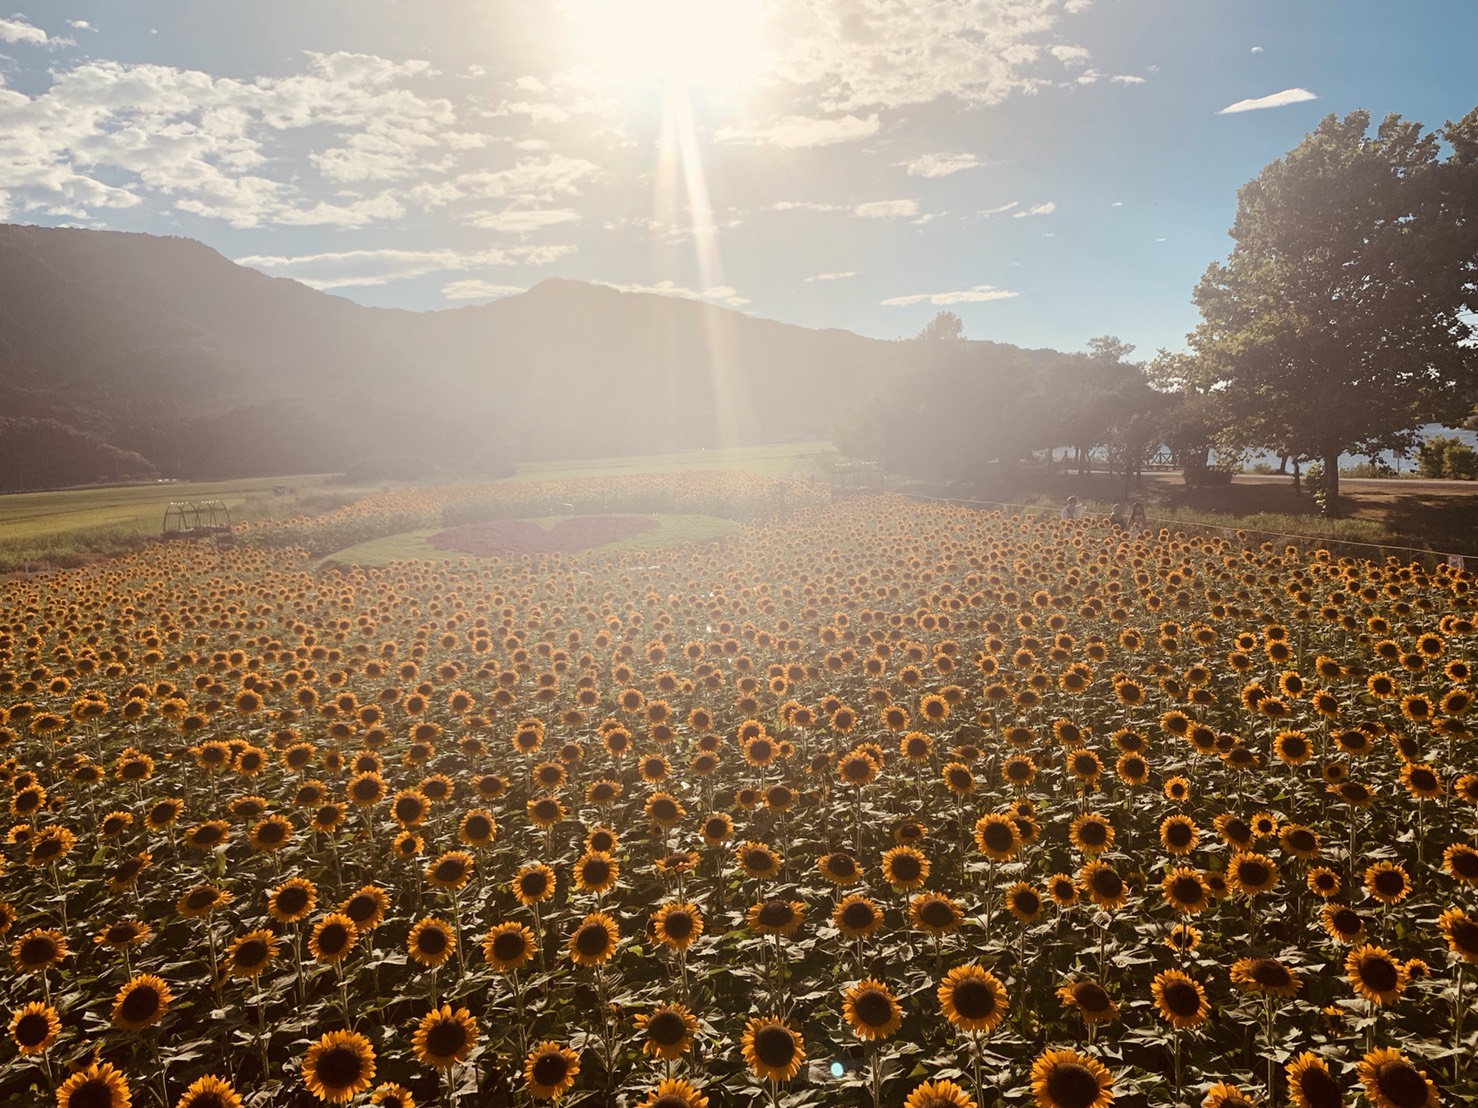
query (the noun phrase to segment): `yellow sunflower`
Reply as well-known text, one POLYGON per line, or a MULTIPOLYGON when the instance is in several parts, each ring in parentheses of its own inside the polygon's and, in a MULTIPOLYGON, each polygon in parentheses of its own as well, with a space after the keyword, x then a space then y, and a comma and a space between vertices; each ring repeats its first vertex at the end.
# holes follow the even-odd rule
POLYGON ((643 1037, 642 1048, 645 1053, 654 1059, 673 1060, 687 1052, 698 1029, 698 1018, 683 1004, 662 1004, 650 1013, 640 1013, 635 1016, 635 1025, 643 1037))
POLYGON ((1357 1075, 1374 1108, 1436 1108, 1440 1101, 1436 1088, 1424 1071, 1420 1070, 1399 1051, 1387 1048, 1378 1048, 1367 1052, 1356 1066, 1357 1075))
POLYGON ((886 1039, 901 1027, 901 1009, 886 985, 873 979, 864 979, 843 993, 843 1016, 858 1036, 866 1041, 886 1039))
POLYGON ((912 926, 933 935, 939 936, 958 930, 962 917, 962 909, 952 898, 939 893, 922 893, 911 898, 908 907, 909 920, 912 926))
POLYGON ((99 1064, 94 1063, 68 1077, 56 1090, 56 1108, 130 1108, 131 1095, 125 1075, 107 1062, 99 1064))
POLYGON ((506 922, 492 928, 483 939, 482 947, 485 960, 498 972, 507 972, 519 969, 530 961, 538 951, 532 931, 524 924, 506 922))
POLYGON ((884 878, 889 884, 901 890, 908 891, 921 887, 930 874, 930 862, 924 854, 915 848, 907 845, 899 845, 885 852, 882 858, 882 867, 884 878))
POLYGON ((1152 993, 1160 1018, 1178 1029, 1193 1029, 1202 1025, 1210 1011, 1202 985, 1178 970, 1163 970, 1152 981, 1152 993))
POLYGON ((1114 1101, 1113 1080, 1110 1071, 1097 1060, 1068 1049, 1045 1050, 1033 1063, 1030 1075, 1032 1089, 1038 1108, 1105 1108, 1114 1101))
POLYGON ((571 959, 578 965, 587 966, 599 965, 610 959, 616 951, 619 940, 619 934, 615 920, 605 913, 595 913, 586 916, 570 937, 568 945, 571 959))
POLYGON ((111 1019, 113 1025, 125 1030, 138 1031, 158 1023, 166 1012, 172 999, 172 993, 164 980, 153 974, 140 974, 132 977, 116 994, 111 1019))
POLYGON ((450 924, 429 916, 421 919, 412 928, 407 939, 407 951, 410 958, 424 967, 436 967, 446 962, 456 950, 456 936, 450 924))
POLYGON ((708 1108, 708 1099, 699 1090, 684 1079, 670 1078, 661 1081, 636 1108, 708 1108))
POLYGON ((240 1096, 229 1081, 214 1075, 207 1075, 199 1078, 187 1087, 175 1104, 174 1108, 243 1108, 243 1102, 240 1096))
POLYGON ((1366 944, 1353 948, 1345 958, 1345 967, 1347 976, 1356 994, 1375 1004, 1388 1004, 1397 1001, 1406 984, 1408 975, 1403 963, 1393 958, 1386 949, 1366 944))
POLYGON ((321 1100, 333 1103, 346 1103, 371 1085, 375 1071, 375 1055, 370 1041, 358 1032, 339 1030, 325 1033, 308 1048, 302 1063, 302 1080, 311 1094, 321 1100))
POLYGON ((1284 1067, 1288 1085, 1288 1095, 1295 1108, 1343 1108, 1344 1098, 1341 1086, 1330 1073, 1325 1063, 1317 1055, 1305 1050, 1284 1067))
POLYGON ((649 933, 661 944, 673 950, 685 950, 703 934, 703 920, 700 910, 694 904, 673 902, 661 905, 649 918, 649 933))
POLYGON ((742 1037, 742 1054, 745 1062, 756 1076, 779 1082, 791 1080, 798 1071, 805 1057, 804 1043, 801 1036, 780 1019, 772 1016, 767 1018, 755 1017, 748 1021, 742 1037))
POLYGON ((453 1010, 450 1005, 443 1005, 423 1015, 413 1036, 412 1047, 419 1062, 438 1070, 447 1069, 466 1060, 467 1056, 476 1045, 479 1037, 476 1023, 467 1009, 462 1007, 453 1010))
POLYGON ((354 922, 348 915, 341 913, 331 913, 313 927, 309 940, 310 952, 318 963, 329 965, 339 962, 353 949, 357 942, 358 930, 354 922))
POLYGON ((1055 991, 1063 1006, 1078 1010, 1086 1024, 1111 1022, 1119 1017, 1119 1010, 1116 1003, 1102 986, 1093 981, 1081 980, 1063 985, 1055 991))
POLYGON ((48 1003, 31 1002, 16 1011, 11 1020, 8 1029, 12 1039, 23 1056, 42 1053, 54 1043, 61 1030, 60 1018, 55 1008, 48 1003))
POLYGON ((224 958, 224 969, 231 977, 248 978, 259 976, 277 955, 277 938, 272 931, 263 929, 250 932, 235 939, 226 950, 224 958))
POLYGON ((545 1041, 530 1051, 525 1062, 524 1073, 530 1095, 533 1099, 554 1100, 564 1095, 572 1086, 580 1068, 578 1055, 573 1051, 553 1041, 545 1041))
POLYGON ((1266 957, 1244 957, 1235 962, 1230 970, 1230 979, 1237 988, 1247 992, 1257 992, 1268 996, 1289 997, 1295 996, 1301 989, 1302 981, 1297 972, 1278 959, 1266 957))
POLYGON ((937 993, 941 1008, 948 1021, 964 1031, 990 1033, 1007 1013, 1008 1001, 1004 985, 989 971, 974 963, 952 968, 940 984, 937 993))
POLYGON ((975 1101, 958 1085, 948 1079, 934 1082, 925 1082, 916 1087, 905 1100, 903 1108, 977 1108, 975 1101))

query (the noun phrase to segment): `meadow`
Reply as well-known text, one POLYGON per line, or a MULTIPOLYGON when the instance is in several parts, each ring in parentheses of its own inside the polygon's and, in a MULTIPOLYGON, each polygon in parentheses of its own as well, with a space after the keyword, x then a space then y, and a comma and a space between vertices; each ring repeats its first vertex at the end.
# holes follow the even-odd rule
POLYGON ((8 944, 0 1102, 76 1108, 559 1103, 677 1108, 730 1105, 1101 1108, 1117 1105, 1426 1107, 1478 1098, 1473 962, 1478 962, 1478 772, 1470 715, 1476 590, 1466 571, 1340 558, 1321 550, 1153 530, 1133 539, 1108 527, 875 496, 832 504, 811 480, 680 470, 379 492, 333 511, 241 526, 235 548, 169 543, 75 570, 0 583, 0 779, 13 823, 0 850, 0 931, 8 944), (657 551, 635 546, 321 566, 317 557, 375 537, 558 514, 697 516, 750 522, 657 551))

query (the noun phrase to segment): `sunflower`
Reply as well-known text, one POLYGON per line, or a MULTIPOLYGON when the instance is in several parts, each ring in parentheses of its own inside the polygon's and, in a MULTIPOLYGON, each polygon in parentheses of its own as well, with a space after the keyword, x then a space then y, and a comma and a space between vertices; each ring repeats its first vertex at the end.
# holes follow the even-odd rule
POLYGON ((1412 887, 1409 876, 1401 865, 1389 862, 1379 862, 1367 867, 1364 876, 1364 883, 1368 894, 1381 903, 1388 905, 1398 903, 1409 895, 1412 887))
POLYGON ((528 907, 548 899, 554 895, 556 885, 555 872, 548 866, 541 863, 534 863, 520 869, 513 880, 513 893, 519 904, 528 907))
POLYGON ((620 870, 619 865, 609 853, 594 851, 583 855, 576 861, 574 870, 576 885, 581 892, 603 894, 614 886, 618 878, 620 870))
POLYGON ((440 920, 429 916, 423 918, 412 927, 407 939, 408 956, 421 965, 429 968, 439 966, 447 961, 456 950, 456 936, 451 926, 440 920))
POLYGON ((1377 1048, 1367 1052, 1356 1066, 1357 1075, 1375 1108, 1435 1108, 1440 1102, 1436 1088, 1424 1071, 1418 1069, 1399 1051, 1387 1048, 1377 1048))
POLYGON ((1397 1001, 1406 984, 1408 975, 1404 965, 1383 948, 1366 944, 1354 948, 1346 956, 1345 967, 1348 978, 1356 994, 1374 1004, 1388 1004, 1397 1001))
POLYGON ((1077 817, 1069 827, 1069 837, 1073 847, 1086 856, 1094 856, 1104 852, 1111 848, 1114 840, 1114 829, 1106 818, 1098 814, 1089 812, 1077 817))
POLYGON ((146 851, 127 858, 112 869, 108 876, 109 891, 116 893, 123 892, 131 888, 140 873, 152 863, 153 855, 146 851))
POLYGON ((781 861, 778 855, 765 843, 750 841, 739 845, 736 849, 735 855, 740 867, 748 877, 762 879, 775 877, 780 872, 781 861))
POLYGON ((1310 1051, 1304 1051, 1285 1066, 1289 1097, 1295 1108, 1343 1108, 1344 1102, 1343 1092, 1339 1084, 1332 1076, 1323 1060, 1310 1051))
POLYGON ((882 856, 882 869, 885 880, 897 889, 908 891, 921 887, 930 874, 930 862, 924 854, 910 846, 902 845, 890 849, 882 856))
POLYGON ((1450 907, 1441 913, 1438 919, 1438 926, 1451 951, 1464 961, 1478 963, 1478 920, 1459 907, 1450 907))
POLYGON ((387 1082, 379 1085, 371 1091, 369 1103, 380 1108, 415 1108, 415 1100, 410 1091, 396 1083, 387 1082))
POLYGON ((610 959, 615 952, 619 941, 619 934, 616 923, 610 916, 604 913, 594 913, 586 917, 571 935, 568 943, 571 958, 577 965, 590 966, 600 965, 610 959))
POLYGON ((359 931, 353 919, 346 914, 335 912, 328 915, 314 926, 309 939, 309 950, 317 962, 327 965, 335 964, 345 958, 356 944, 359 931))
POLYGON ((371 1085, 375 1071, 375 1055, 370 1041, 358 1032, 339 1030, 325 1033, 308 1048, 302 1063, 302 1079, 309 1092, 320 1100, 336 1103, 348 1102, 371 1085))
POLYGON ((942 768, 941 775, 947 789, 959 798, 969 795, 974 790, 975 784, 974 778, 968 767, 964 763, 956 761, 949 763, 942 768))
POLYGON ((1279 846, 1287 853, 1302 860, 1311 860, 1319 855, 1321 846, 1320 838, 1317 832, 1301 824, 1290 823, 1282 826, 1278 833, 1279 846))
POLYGON ((862 1039, 871 1041, 888 1038, 900 1028, 902 1016, 900 1007, 885 984, 873 979, 864 979, 843 993, 843 1015, 855 1033, 862 1039))
POLYGON ((649 933, 661 944, 673 950, 684 951, 703 934, 703 919, 698 907, 689 903, 668 903, 662 905, 650 916, 649 933))
POLYGON ((805 1056, 804 1044, 800 1034, 791 1029, 786 1022, 772 1016, 767 1018, 755 1017, 748 1021, 742 1039, 742 1056, 756 1077, 769 1079, 778 1082, 791 1080, 798 1071, 805 1056))
POLYGON ((817 864, 818 870, 823 878, 839 886, 851 884, 860 878, 861 872, 857 862, 851 855, 840 851, 833 851, 820 857, 817 864))
POLYGON ((1091 901, 1100 908, 1106 910, 1115 910, 1124 906, 1128 898, 1128 887, 1116 869, 1107 863, 1095 860, 1084 865, 1079 873, 1078 882, 1091 901))
POLYGON ((199 1078, 190 1085, 176 1102, 174 1108, 243 1108, 243 1101, 230 1082, 214 1075, 207 1075, 199 1078))
POLYGON ((1365 921, 1357 912, 1347 906, 1334 904, 1326 904, 1320 914, 1320 924, 1333 940, 1350 944, 1357 941, 1364 935, 1365 921))
POLYGON ((990 813, 980 817, 975 823, 974 838, 978 849, 988 858, 994 861, 1010 861, 1020 851, 1022 844, 1020 829, 1010 815, 990 813))
POLYGON ((684 1079, 668 1078, 661 1081, 636 1108, 707 1108, 708 1100, 699 1090, 684 1079))
POLYGON ((8 1030, 21 1055, 35 1055, 43 1052, 53 1044, 61 1030, 61 1024, 57 1010, 48 1003, 31 1002, 15 1012, 10 1022, 8 1030))
POLYGON ((529 962, 536 955, 537 947, 534 935, 526 925, 509 922, 492 927, 484 937, 482 947, 485 960, 498 972, 507 972, 517 970, 529 962))
POLYGON ((60 932, 48 929, 32 929, 17 939, 12 945, 10 951, 12 962, 17 972, 26 973, 40 972, 61 961, 68 953, 66 939, 60 932))
POLYGON ((232 900, 231 894, 213 885, 203 884, 193 887, 178 899, 176 906, 178 913, 185 918, 199 918, 207 915, 216 908, 224 905, 232 900))
POLYGON ((56 1108, 130 1108, 131 1096, 125 1075, 116 1069, 110 1063, 90 1064, 67 1078, 56 1090, 56 1108))
POLYGON ((653 1059, 674 1060, 680 1057, 690 1049, 693 1037, 698 1029, 698 1019, 684 1004, 661 1004, 651 1012, 638 1014, 634 1017, 636 1028, 643 1035, 642 1050, 653 1059))
POLYGON ((151 974, 140 974, 132 977, 116 994, 111 1019, 114 1026, 126 1030, 137 1031, 153 1025, 162 1019, 172 999, 172 994, 165 980, 151 974))
POLYGON ((940 936, 958 929, 962 919, 962 910, 954 900, 942 894, 934 893, 922 893, 911 898, 908 905, 909 920, 912 926, 935 936, 940 936))
POLYGON ((1173 814, 1162 821, 1159 828, 1159 835, 1162 845, 1167 852, 1175 856, 1181 856, 1191 853, 1196 847, 1199 837, 1199 827, 1190 817, 1180 814, 1173 814))
POLYGON ((537 828, 546 829, 555 825, 564 819, 566 813, 563 805, 555 798, 547 796, 528 800, 526 811, 531 823, 537 828))
POLYGON ((853 940, 863 938, 873 933, 883 922, 883 912, 869 897, 853 895, 846 898, 837 904, 832 916, 833 921, 845 937, 853 940))
POLYGON ((1188 867, 1178 867, 1168 871, 1161 883, 1162 895, 1166 903, 1178 913, 1187 916, 1197 914, 1209 904, 1209 894, 1200 872, 1188 867))
POLYGON ((1330 868, 1323 866, 1310 868, 1306 878, 1306 883, 1311 891, 1323 899, 1327 900, 1338 894, 1342 884, 1339 874, 1330 868))
POLYGON ((948 1079, 935 1082, 925 1082, 916 1087, 905 1100, 903 1108, 977 1108, 975 1101, 958 1085, 948 1079))
POLYGON ((295 923, 311 914, 317 903, 317 891, 315 885, 307 878, 296 877, 285 880, 269 893, 267 909, 268 915, 275 921, 286 924, 295 923))
POLYGON ((1005 903, 1012 916, 1024 924, 1033 923, 1040 919, 1043 908, 1043 895, 1035 886, 1023 881, 1018 881, 1009 886, 1005 892, 1005 903))
POLYGON ((1111 1022, 1119 1017, 1118 1006, 1102 986, 1092 981, 1082 980, 1063 985, 1055 991, 1064 1007, 1076 1009, 1087 1024, 1111 1022))
POLYGON ((255 930, 235 939, 226 950, 224 958, 224 969, 231 977, 246 978, 259 976, 277 955, 277 939, 274 933, 268 930, 255 930))
POLYGON ((990 1033, 1005 1015, 1008 1007, 1008 1000, 1005 988, 996 976, 977 964, 972 963, 953 968, 946 975, 938 987, 937 994, 942 1011, 951 1024, 964 1031, 990 1033))
POLYGON ((1462 884, 1467 885, 1478 885, 1478 850, 1466 844, 1455 843, 1445 849, 1443 859, 1443 864, 1449 875, 1462 884))
POLYGON ((467 884, 473 872, 474 861, 471 855, 464 851, 457 850, 445 852, 426 867, 425 875, 427 883, 435 888, 449 890, 459 890, 467 884))
POLYGON ((670 829, 682 820, 686 814, 684 807, 677 799, 665 792, 658 792, 649 797, 644 806, 645 813, 652 823, 664 830, 670 829))
POLYGON ((755 904, 748 910, 746 918, 749 928, 757 934, 792 936, 804 920, 805 906, 802 902, 772 898, 755 904))
POLYGON ((1230 970, 1230 978, 1233 985, 1246 992, 1257 992, 1268 996, 1289 997, 1297 995, 1302 985, 1302 980, 1296 971, 1277 959, 1266 957, 1243 957, 1233 964, 1230 970))
POLYGON ((1256 1101, 1236 1086, 1227 1082, 1217 1082, 1210 1087, 1202 1104, 1202 1108, 1256 1108, 1256 1101))
POLYGON ((152 928, 146 923, 131 919, 126 919, 115 922, 94 936, 94 943, 115 950, 125 950, 147 941, 152 935, 152 928))
POLYGON ((1174 969, 1161 971, 1152 981, 1152 993, 1160 1018, 1178 1029, 1195 1029, 1203 1024, 1210 1010, 1202 986, 1184 973, 1174 969))
POLYGON ((1038 1108, 1107 1108, 1114 1098, 1112 1089, 1113 1079, 1109 1070, 1096 1060, 1069 1049, 1046 1050, 1033 1063, 1030 1075, 1032 1089, 1038 1108))
POLYGON ((1279 872, 1276 863, 1263 854, 1239 849, 1229 860, 1226 872, 1227 879, 1231 885, 1249 897, 1273 889, 1278 882, 1279 872))
POLYGON ((412 1046, 418 1062, 438 1070, 447 1069, 465 1060, 478 1041, 478 1031, 476 1023, 467 1009, 459 1007, 454 1011, 450 1005, 443 1005, 438 1009, 434 1009, 421 1018, 412 1038, 412 1046))

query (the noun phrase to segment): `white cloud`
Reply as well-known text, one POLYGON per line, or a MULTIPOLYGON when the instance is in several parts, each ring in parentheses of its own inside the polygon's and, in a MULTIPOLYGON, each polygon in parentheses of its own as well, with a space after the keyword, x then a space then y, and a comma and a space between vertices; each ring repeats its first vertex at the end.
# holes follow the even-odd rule
POLYGON ((830 272, 815 274, 804 279, 806 283, 827 282, 855 277, 857 275, 856 271, 845 271, 843 272, 830 272))
POLYGON ((962 171, 978 167, 984 164, 976 155, 970 153, 948 154, 924 154, 907 161, 893 164, 905 168, 908 175, 933 179, 947 176, 962 171))
POLYGON ((1217 114, 1231 114, 1264 109, 1274 108, 1317 99, 1317 95, 1303 88, 1293 88, 1259 98, 1241 100, 1221 109, 1217 114))
POLYGON ((940 293, 916 294, 888 298, 879 302, 884 306, 909 306, 924 302, 928 302, 935 305, 950 305, 964 303, 985 302, 1018 297, 1018 292, 1001 289, 988 285, 980 285, 964 290, 940 293))
POLYGON ((729 286, 714 286, 700 291, 679 285, 669 280, 663 280, 653 285, 631 284, 624 284, 609 282, 593 282, 619 291, 626 292, 653 294, 709 302, 729 307, 737 308, 750 303, 748 299, 739 295, 735 289, 729 286))
POLYGON ((1052 46, 1049 52, 1060 62, 1066 66, 1085 65, 1091 56, 1090 52, 1085 48, 1079 46, 1064 44, 1052 46))
POLYGON ((905 218, 918 215, 918 201, 910 199, 885 200, 859 204, 853 210, 853 214, 862 218, 885 219, 905 218))
POLYGON ((573 246, 495 248, 468 252, 452 249, 424 250, 382 249, 333 252, 296 256, 251 255, 234 259, 240 264, 297 280, 309 286, 322 289, 378 285, 439 272, 460 271, 515 264, 542 265, 574 251, 573 246))
POLYGON ((803 201, 778 201, 764 206, 761 210, 768 211, 801 211, 834 212, 850 210, 844 206, 825 202, 803 201))
POLYGON ((1020 206, 1020 202, 1014 200, 1000 206, 976 212, 978 216, 985 217, 992 216, 1010 211, 1020 206))
POLYGON ((880 127, 879 118, 875 114, 863 118, 852 114, 834 118, 820 118, 794 115, 781 118, 761 127, 751 128, 732 126, 719 128, 714 134, 715 142, 754 145, 772 145, 787 149, 811 148, 854 141, 877 134, 880 127))
POLYGON ((442 296, 448 300, 494 300, 521 293, 527 290, 520 286, 494 284, 480 279, 465 279, 447 283, 441 290, 442 296))
POLYGON ((1048 202, 1034 205, 1027 209, 1015 212, 1012 218, 1024 218, 1052 214, 1056 209, 1055 202, 1048 202))
POLYGON ((510 234, 528 234, 546 227, 580 221, 582 216, 572 209, 526 209, 508 208, 501 211, 485 211, 473 212, 465 218, 465 222, 474 227, 510 234))
POLYGON ((19 16, 11 19, 0 19, 0 40, 12 44, 45 45, 50 39, 45 31, 26 22, 24 18, 19 16))
POLYGON ((1123 85, 1141 85, 1147 83, 1147 79, 1136 75, 1113 75, 1108 78, 1111 83, 1123 85))
POLYGON ((1264 48, 1261 46, 1253 46, 1250 51, 1253 54, 1260 54, 1264 52, 1264 48))

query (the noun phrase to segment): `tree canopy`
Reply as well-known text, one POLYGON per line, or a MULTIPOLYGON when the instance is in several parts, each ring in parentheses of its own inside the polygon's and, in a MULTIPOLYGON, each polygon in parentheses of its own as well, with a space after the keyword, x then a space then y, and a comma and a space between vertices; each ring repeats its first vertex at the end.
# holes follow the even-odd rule
POLYGON ((1478 305, 1478 113, 1478 109, 1437 133, 1424 133, 1421 126, 1389 115, 1371 136, 1367 112, 1328 117, 1293 150, 1240 190, 1231 255, 1209 267, 1193 294, 1203 319, 1191 336, 1199 393, 1218 392, 1241 443, 1322 460, 1327 502, 1338 493, 1338 456, 1409 445, 1414 431, 1425 422, 1460 422, 1472 407, 1478 375, 1471 314, 1478 305))

